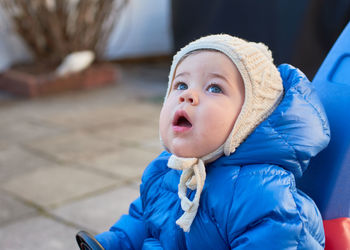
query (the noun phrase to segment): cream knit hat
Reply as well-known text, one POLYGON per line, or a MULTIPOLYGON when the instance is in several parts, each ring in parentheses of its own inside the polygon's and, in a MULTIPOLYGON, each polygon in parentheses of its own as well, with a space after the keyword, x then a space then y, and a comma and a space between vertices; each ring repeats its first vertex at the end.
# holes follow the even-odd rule
POLYGON ((183 231, 188 231, 198 209, 200 193, 203 188, 205 177, 205 173, 204 164, 216 159, 224 154, 229 155, 234 152, 239 145, 245 140, 260 123, 269 116, 279 103, 283 95, 283 87, 281 78, 279 72, 273 62, 272 53, 264 44, 260 43, 249 42, 239 38, 224 34, 203 37, 190 43, 179 51, 174 57, 169 75, 168 87, 165 102, 172 88, 172 83, 176 69, 179 63, 184 56, 193 51, 200 50, 215 50, 224 54, 230 58, 237 68, 241 75, 244 83, 245 93, 244 103, 231 132, 226 141, 215 151, 199 159, 195 158, 183 158, 172 155, 169 160, 168 165, 171 168, 184 170, 181 177, 179 187, 179 193, 182 208, 185 212, 181 218, 176 223, 185 230, 183 231), (186 196, 186 186, 192 189, 197 189, 195 198, 191 203, 186 196))

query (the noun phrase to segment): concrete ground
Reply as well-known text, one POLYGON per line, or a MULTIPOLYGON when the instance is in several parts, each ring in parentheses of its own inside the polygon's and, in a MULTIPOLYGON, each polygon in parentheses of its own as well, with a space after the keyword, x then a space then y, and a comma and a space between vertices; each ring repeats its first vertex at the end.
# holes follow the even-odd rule
POLYGON ((158 119, 163 97, 166 90, 168 65, 164 64, 151 65, 125 66, 120 68, 120 78, 115 84, 98 89, 70 93, 36 99, 17 99, 0 92, 0 249, 10 250, 27 249, 43 250, 78 249, 75 240, 75 234, 83 229, 94 234, 106 231, 123 213, 127 213, 129 204, 138 197, 140 180, 143 170, 151 160, 162 151, 159 141, 158 130, 158 119))

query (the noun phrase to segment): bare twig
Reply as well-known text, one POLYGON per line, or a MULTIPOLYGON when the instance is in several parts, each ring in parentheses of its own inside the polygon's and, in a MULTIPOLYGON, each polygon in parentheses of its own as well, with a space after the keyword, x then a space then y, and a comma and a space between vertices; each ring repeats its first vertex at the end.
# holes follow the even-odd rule
POLYGON ((129 0, 0 0, 0 5, 10 18, 12 24, 16 31, 22 38, 38 61, 43 62, 57 63, 68 54, 74 51, 85 50, 90 50, 94 51, 98 58, 101 56, 106 46, 109 37, 118 19, 129 0))

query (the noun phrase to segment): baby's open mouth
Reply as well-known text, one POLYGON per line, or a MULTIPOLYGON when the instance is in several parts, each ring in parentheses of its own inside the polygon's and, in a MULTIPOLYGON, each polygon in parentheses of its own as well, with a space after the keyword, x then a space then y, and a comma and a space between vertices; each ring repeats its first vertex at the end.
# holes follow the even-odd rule
POLYGON ((179 117, 179 118, 175 124, 177 126, 187 127, 191 127, 193 125, 184 117, 183 116, 179 117))
POLYGON ((173 126, 189 128, 193 127, 192 126, 192 124, 186 112, 182 110, 180 110, 176 112, 173 120, 173 126))

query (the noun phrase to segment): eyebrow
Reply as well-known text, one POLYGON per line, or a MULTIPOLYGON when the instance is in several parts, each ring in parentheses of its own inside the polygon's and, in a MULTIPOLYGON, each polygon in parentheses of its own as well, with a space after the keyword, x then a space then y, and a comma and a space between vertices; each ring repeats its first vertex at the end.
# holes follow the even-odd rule
POLYGON ((183 72, 178 74, 174 77, 174 79, 180 76, 191 75, 187 72, 183 72))
POLYGON ((229 82, 227 78, 224 76, 220 74, 216 73, 209 73, 210 76, 215 77, 222 79, 227 82, 229 82))
MULTIPOLYGON (((221 79, 228 83, 229 83, 228 79, 224 76, 218 73, 208 73, 208 75, 211 75, 209 76, 219 78, 221 79)), ((182 72, 178 74, 173 78, 176 79, 178 77, 183 76, 187 76, 191 74, 188 72, 182 72)))

